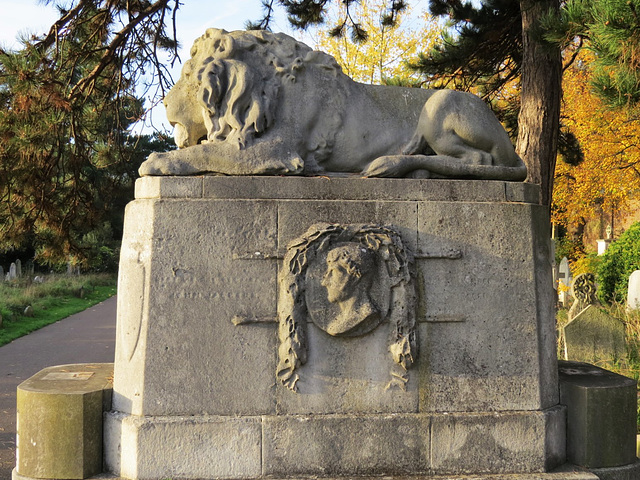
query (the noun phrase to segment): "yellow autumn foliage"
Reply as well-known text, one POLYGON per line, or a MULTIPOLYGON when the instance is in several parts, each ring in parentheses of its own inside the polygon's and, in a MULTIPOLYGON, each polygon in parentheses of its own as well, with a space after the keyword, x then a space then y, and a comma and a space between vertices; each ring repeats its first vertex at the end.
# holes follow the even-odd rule
MULTIPOLYGON (((405 62, 416 57, 419 52, 429 50, 439 38, 442 28, 432 16, 426 13, 419 15, 412 15, 409 9, 402 13, 394 26, 383 26, 380 20, 385 11, 385 3, 380 0, 369 1, 350 6, 350 15, 358 21, 368 34, 367 42, 354 43, 345 29, 345 35, 339 38, 332 37, 328 34, 326 26, 319 28, 310 34, 315 43, 314 48, 321 50, 335 57, 345 73, 356 81, 372 84, 380 84, 384 78, 402 77, 420 80, 420 75, 408 68, 405 62)), ((328 15, 328 25, 335 25, 343 19, 345 14, 344 5, 340 4, 328 15)))
POLYGON ((576 136, 583 150, 585 160, 576 166, 571 166, 559 159, 556 167, 551 219, 556 223, 567 226, 575 226, 597 217, 600 212, 624 211, 628 207, 630 199, 637 194, 640 187, 640 174, 637 166, 640 161, 640 121, 631 111, 608 109, 592 92, 589 83, 590 74, 589 65, 593 60, 593 53, 584 49, 571 67, 566 70, 563 76, 563 94, 562 121, 576 136))

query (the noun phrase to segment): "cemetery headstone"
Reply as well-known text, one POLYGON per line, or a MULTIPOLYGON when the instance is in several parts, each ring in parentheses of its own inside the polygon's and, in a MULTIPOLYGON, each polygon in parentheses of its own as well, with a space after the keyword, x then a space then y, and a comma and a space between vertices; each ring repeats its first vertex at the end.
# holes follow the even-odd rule
POLYGON ((26 307, 24 311, 24 316, 27 317, 33 317, 34 315, 34 310, 32 306, 30 305, 26 307))
POLYGON ((2 266, 0 266, 0 281, 4 280, 5 276, 5 273, 2 266))
POLYGON ((15 263, 16 267, 16 276, 17 278, 21 278, 22 276, 22 264, 20 259, 17 259, 15 263))
POLYGON ((9 270, 8 276, 8 280, 12 280, 16 279, 17 275, 17 270, 16 265, 15 263, 11 263, 9 270))
POLYGON ((570 291, 574 301, 568 313, 568 320, 569 322, 590 305, 593 305, 598 303, 596 292, 595 276, 591 273, 584 273, 575 277, 572 283, 571 289, 570 291))
POLYGON ((597 301, 594 274, 586 273, 577 276, 572 287, 575 299, 574 304, 569 313, 569 322, 564 328, 565 359, 593 363, 601 361, 618 360, 623 359, 626 353, 625 334, 625 326, 623 322, 605 312, 597 301))
POLYGON ((611 225, 607 225, 606 230, 606 238, 597 240, 597 254, 600 255, 604 254, 604 253, 612 242, 613 241, 612 236, 613 229, 612 229, 611 225))
POLYGON ((563 257, 558 268, 558 299, 561 305, 566 306, 569 300, 569 292, 571 285, 572 281, 572 277, 567 256, 563 257))
POLYGON ((25 275, 29 276, 29 277, 33 276, 34 272, 34 268, 35 268, 33 260, 29 259, 26 263, 25 261, 25 275))
POLYGON ((636 310, 640 308, 640 270, 636 270, 630 275, 628 287, 627 304, 627 309, 632 310, 636 310))

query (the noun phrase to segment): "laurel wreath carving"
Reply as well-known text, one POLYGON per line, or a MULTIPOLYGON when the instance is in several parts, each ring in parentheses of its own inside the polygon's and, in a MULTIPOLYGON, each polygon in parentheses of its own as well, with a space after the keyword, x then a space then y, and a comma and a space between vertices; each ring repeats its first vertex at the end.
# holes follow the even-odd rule
POLYGON ((415 295, 410 267, 414 261, 412 255, 404 246, 400 236, 393 228, 368 224, 340 224, 318 223, 311 226, 305 234, 291 242, 288 246, 279 280, 280 289, 278 304, 278 330, 279 344, 276 376, 281 383, 292 391, 296 391, 299 378, 297 371, 307 360, 306 326, 308 314, 305 298, 305 281, 307 268, 315 259, 327 251, 335 244, 346 242, 358 242, 376 253, 379 259, 384 262, 391 282, 391 306, 388 316, 395 329, 389 351, 396 365, 400 367, 400 372, 392 371, 392 379, 388 386, 397 385, 403 388, 407 380, 405 372, 416 361, 418 350, 415 327, 415 295))

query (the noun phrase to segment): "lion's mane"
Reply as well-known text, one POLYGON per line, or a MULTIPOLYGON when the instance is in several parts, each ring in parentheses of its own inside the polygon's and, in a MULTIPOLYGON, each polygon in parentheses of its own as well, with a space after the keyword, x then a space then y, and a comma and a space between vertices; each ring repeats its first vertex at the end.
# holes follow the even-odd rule
POLYGON ((274 123, 280 90, 286 82, 295 83, 299 73, 310 66, 318 67, 336 76, 341 74, 341 69, 332 56, 316 51, 287 35, 262 31, 230 32, 219 29, 210 28, 194 44, 191 50, 191 58, 184 66, 181 80, 196 83, 197 99, 203 106, 203 118, 207 133, 207 142, 229 142, 242 149, 250 145, 274 123))

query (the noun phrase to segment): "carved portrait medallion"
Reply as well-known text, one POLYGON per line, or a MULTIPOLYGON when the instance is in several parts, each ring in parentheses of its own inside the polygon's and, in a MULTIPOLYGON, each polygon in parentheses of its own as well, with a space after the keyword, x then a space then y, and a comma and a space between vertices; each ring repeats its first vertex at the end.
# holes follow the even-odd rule
POLYGON ((377 253, 358 242, 349 242, 339 244, 327 251, 322 253, 309 265, 306 275, 306 291, 305 298, 311 322, 329 334, 336 336, 358 336, 371 332, 387 315, 389 310, 390 290, 389 277, 384 262, 379 260, 377 253))
POLYGON ((320 223, 312 226, 304 234, 289 244, 279 279, 280 292, 278 306, 279 336, 280 342, 277 375, 282 384, 295 391, 298 378, 296 370, 307 361, 306 325, 309 321, 328 334, 337 337, 354 337, 366 335, 384 322, 393 323, 394 333, 389 349, 394 362, 405 371, 413 362, 417 354, 414 303, 414 288, 409 268, 412 261, 411 253, 406 250, 398 233, 391 228, 375 225, 352 224, 344 225, 320 223))

